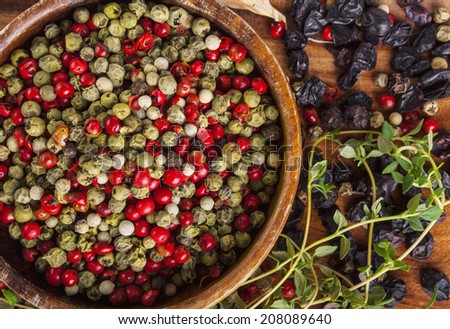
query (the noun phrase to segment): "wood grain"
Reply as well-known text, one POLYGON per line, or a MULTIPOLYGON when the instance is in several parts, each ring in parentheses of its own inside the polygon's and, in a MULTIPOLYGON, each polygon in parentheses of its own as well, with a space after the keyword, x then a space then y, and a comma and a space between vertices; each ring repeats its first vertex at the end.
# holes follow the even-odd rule
MULTIPOLYGON (((432 231, 435 241, 435 248, 431 259, 420 261, 408 257, 407 262, 411 267, 411 271, 407 273, 395 273, 395 276, 403 279, 407 282, 408 296, 399 307, 405 308, 422 308, 426 306, 430 298, 420 287, 419 270, 425 266, 433 266, 443 271, 450 277, 450 219, 436 226, 432 231)), ((292 79, 287 67, 287 60, 282 41, 271 38, 268 27, 272 19, 253 14, 246 11, 237 11, 241 17, 251 25, 271 49, 286 75, 292 79)), ((310 43, 306 49, 310 57, 311 66, 309 74, 318 76, 327 83, 336 84, 336 78, 340 71, 335 68, 333 59, 330 53, 324 49, 324 46, 310 43)), ((360 81, 356 84, 355 89, 362 90, 375 97, 384 91, 374 86, 371 79, 379 72, 390 72, 389 61, 393 53, 386 47, 378 46, 378 61, 375 70, 368 72, 363 72, 360 81)), ((0 18, 0 29, 4 26, 27 5, 31 5, 34 1, 29 0, 20 2, 5 0, 0 0, 1 13, 0 18)), ((450 134, 449 100, 440 101, 441 109, 437 117, 441 125, 440 130, 450 134)), ((313 241, 324 236, 325 232, 317 216, 317 212, 314 212, 313 227, 309 240, 313 241)), ((396 0, 383 0, 380 2, 388 4, 392 12, 401 20, 406 20, 405 14, 402 9, 398 7, 396 0)), ((449 0, 425 0, 425 6, 431 9, 439 6, 450 7, 449 0)), ((272 0, 273 4, 286 15, 292 0, 272 0)), ((366 244, 366 231, 359 230, 357 236, 359 243, 366 244)), ((450 308, 450 301, 434 303, 434 308, 450 308)), ((339 207, 345 209, 349 201, 341 198, 338 202, 339 207)), ((381 110, 376 103, 375 110, 381 110)))
MULTIPOLYGON (((219 279, 206 286, 192 285, 174 297, 159 303, 159 307, 187 308, 209 308, 230 294, 252 274, 264 260, 277 240, 286 220, 293 202, 299 179, 297 172, 284 170, 293 166, 300 160, 301 148, 300 122, 296 109, 295 100, 285 75, 268 47, 253 29, 235 13, 222 5, 210 0, 169 0, 168 3, 181 6, 194 14, 201 15, 211 21, 228 34, 234 36, 237 41, 246 45, 251 55, 260 68, 265 68, 260 72, 269 83, 273 98, 280 111, 280 119, 283 131, 283 143, 291 146, 290 150, 284 154, 285 165, 279 172, 279 187, 266 213, 266 223, 256 235, 251 246, 245 250, 236 263, 219 279)), ((36 307, 51 308, 106 307, 102 304, 89 302, 76 298, 67 298, 62 292, 48 287, 41 276, 37 275, 30 264, 24 263, 20 258, 17 243, 7 237, 8 233, 5 227, 0 227, 0 279, 36 307)), ((37 33, 49 22, 66 15, 73 8, 79 5, 98 2, 83 0, 42 0, 10 23, 0 34, 0 63, 4 62, 11 51, 27 42, 33 34, 37 33)))

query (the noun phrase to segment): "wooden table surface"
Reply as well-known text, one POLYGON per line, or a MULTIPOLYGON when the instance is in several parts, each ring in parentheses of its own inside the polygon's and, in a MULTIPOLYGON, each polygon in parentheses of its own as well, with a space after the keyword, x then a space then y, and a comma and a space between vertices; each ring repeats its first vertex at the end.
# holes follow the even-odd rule
MULTIPOLYGON (((420 288, 420 268, 430 266, 440 269, 450 276, 450 219, 447 219, 444 223, 437 225, 431 232, 435 240, 434 252, 428 260, 416 260, 409 257, 405 261, 412 267, 409 273, 396 272, 394 276, 401 278, 407 282, 408 295, 399 307, 406 308, 424 308, 431 298, 420 288)), ((310 56, 310 64, 309 75, 316 75, 328 84, 336 84, 336 78, 340 72, 335 68, 333 56, 321 45, 309 43, 306 50, 310 56)), ((274 39, 270 36, 269 27, 271 19, 259 16, 249 12, 239 10, 238 13, 259 32, 262 37, 271 48, 276 58, 281 64, 285 72, 292 78, 287 68, 287 60, 282 41, 274 39)), ((390 71, 389 63, 392 52, 386 47, 378 46, 378 59, 376 68, 369 72, 362 72, 360 81, 355 85, 354 90, 362 90, 374 97, 382 93, 382 89, 374 86, 372 80, 377 73, 390 71)), ((33 0, 0 0, 0 30, 15 17, 37 1, 33 0)), ((450 133, 450 120, 447 109, 450 105, 450 100, 440 101, 441 110, 436 118, 440 123, 442 132, 450 133)), ((325 235, 325 231, 321 224, 315 210, 313 221, 313 228, 309 238, 311 241, 325 235)), ((407 19, 402 9, 398 7, 396 0, 382 0, 379 2, 388 4, 392 13, 402 20, 407 19)), ((292 0, 272 0, 273 4, 281 11, 287 15, 292 0)), ((425 7, 432 8, 445 5, 450 10, 450 2, 446 0, 424 0, 425 7)), ((361 230, 354 235, 361 244, 366 240, 365 231, 361 230)), ((436 302, 432 308, 450 308, 450 300, 445 302, 436 302)), ((337 203, 344 210, 348 201, 341 198, 337 203)), ((381 110, 374 103, 374 110, 381 110)), ((399 248, 398 252, 403 252, 405 249, 399 248)), ((450 207, 446 210, 450 215, 450 207)))

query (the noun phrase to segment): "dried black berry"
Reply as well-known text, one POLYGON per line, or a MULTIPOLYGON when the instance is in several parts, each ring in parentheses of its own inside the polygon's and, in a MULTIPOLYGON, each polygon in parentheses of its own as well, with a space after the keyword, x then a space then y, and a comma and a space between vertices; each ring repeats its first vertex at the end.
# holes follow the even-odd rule
POLYGON ((77 153, 77 147, 75 142, 68 142, 63 150, 64 155, 69 158, 73 158, 76 157, 77 153))
POLYGON ((292 230, 297 229, 298 225, 301 221, 302 220, 305 207, 304 203, 297 198, 295 198, 292 208, 287 221, 283 230, 283 232, 287 232, 292 230))
POLYGON ((446 98, 450 96, 450 81, 443 81, 427 88, 422 88, 425 100, 435 100, 442 99, 446 98))
POLYGON ((383 225, 379 225, 375 226, 373 237, 373 242, 378 243, 382 241, 382 240, 386 240, 395 248, 397 248, 403 243, 404 239, 401 235, 397 235, 391 230, 391 226, 389 224, 385 224, 383 225))
MULTIPOLYGON (((357 250, 355 254, 355 258, 356 262, 358 265, 358 267, 363 267, 367 265, 367 260, 368 254, 367 250, 357 250)), ((384 259, 375 253, 375 251, 372 251, 372 259, 371 263, 372 263, 374 269, 376 269, 384 263, 384 259)))
POLYGON ((392 22, 389 16, 386 12, 381 9, 374 7, 367 7, 363 12, 361 16, 361 25, 365 28, 366 34, 366 39, 373 43, 379 43, 374 39, 380 39, 385 37, 390 31, 392 26, 392 22))
POLYGON ((335 212, 340 209, 335 205, 332 206, 327 208, 320 208, 318 214, 321 220, 323 225, 326 229, 329 235, 335 232, 336 232, 338 226, 337 225, 333 218, 335 213, 335 212))
POLYGON ((343 90, 351 89, 356 83, 359 79, 361 71, 357 68, 351 67, 347 72, 340 75, 338 79, 338 86, 343 90))
POLYGON ((349 44, 358 40, 360 31, 358 27, 355 25, 343 25, 333 24, 332 27, 332 32, 333 42, 335 46, 341 46, 349 44))
POLYGON ((427 52, 434 48, 437 42, 436 40, 436 36, 438 25, 436 24, 431 24, 421 29, 415 40, 413 44, 413 48, 418 52, 420 53, 427 52))
POLYGON ((364 9, 364 0, 336 0, 332 7, 329 10, 327 18, 330 22, 334 24, 347 25, 353 23, 362 13, 364 9))
POLYGON ((320 32, 322 29, 327 23, 326 19, 324 17, 322 12, 318 11, 312 11, 307 18, 305 22, 303 32, 305 36, 311 36, 320 32))
POLYGON ((303 49, 306 45, 307 41, 307 38, 299 31, 295 29, 287 29, 285 32, 284 39, 285 47, 287 51, 303 49))
POLYGON ((423 268, 421 271, 421 285, 424 290, 428 295, 433 296, 436 286, 437 288, 437 295, 436 300, 439 301, 449 300, 449 288, 450 286, 448 278, 443 272, 433 268, 423 268))
POLYGON ((338 198, 338 194, 337 189, 333 189, 332 191, 327 194, 327 196, 324 195, 320 192, 316 192, 312 194, 312 201, 314 205, 318 208, 327 208, 331 207, 336 204, 336 202, 338 198))
POLYGON ((441 174, 441 180, 445 189, 446 189, 445 194, 447 199, 450 199, 450 174, 447 172, 443 170, 440 170, 441 174))
POLYGON ((450 42, 448 42, 435 47, 432 51, 432 55, 435 56, 441 56, 446 57, 450 55, 450 42))
POLYGON ((408 17, 412 20, 418 25, 421 26, 431 22, 432 20, 432 16, 428 10, 424 7, 420 5, 414 5, 416 6, 407 7, 405 10, 408 17))
MULTIPOLYGON (((393 203, 392 194, 395 190, 396 189, 398 184, 395 182, 391 175, 382 175, 375 173, 374 175, 376 183, 376 192, 377 198, 382 197, 384 202, 391 204, 393 203)), ((369 191, 369 196, 372 196, 371 189, 369 191)))
POLYGON ((393 299, 391 302, 385 305, 387 307, 394 307, 398 305, 407 295, 406 284, 403 280, 399 279, 387 279, 380 283, 380 286, 385 290, 386 294, 386 299, 393 299))
MULTIPOLYGON (((301 231, 294 230, 292 230, 286 233, 286 235, 290 238, 299 246, 302 244, 304 236, 304 232, 300 230, 301 231)), ((287 250, 286 239, 280 239, 276 247, 276 249, 281 250, 287 250)))
POLYGON ((410 67, 415 63, 420 60, 420 58, 418 54, 414 49, 407 47, 402 46, 398 49, 395 54, 391 61, 391 67, 396 71, 404 71, 410 67))
POLYGON ((357 105, 370 109, 372 106, 373 102, 371 98, 365 93, 361 91, 359 92, 355 92, 349 95, 346 99, 342 104, 345 108, 348 107, 352 106, 357 105))
POLYGON ((328 104, 323 106, 320 109, 320 114, 319 112, 321 122, 326 129, 330 130, 334 130, 339 129, 343 126, 344 122, 344 119, 341 111, 338 107, 333 105, 328 104))
POLYGON ((346 216, 350 221, 355 222, 360 222, 363 218, 367 216, 367 215, 365 211, 366 206, 369 210, 370 208, 370 203, 368 200, 364 200, 358 202, 349 208, 346 214, 346 216))
POLYGON ((421 106, 423 103, 424 96, 422 91, 418 88, 415 86, 411 86, 406 93, 401 94, 397 95, 396 100, 396 106, 399 111, 411 110, 421 106))
POLYGON ((334 56, 335 60, 335 66, 338 68, 344 68, 350 66, 351 63, 353 59, 353 53, 354 53, 353 49, 349 47, 345 47, 337 48, 333 46, 329 45, 327 45, 326 49, 334 56))
POLYGON ((401 22, 396 24, 386 36, 384 40, 384 43, 389 46, 396 48, 404 45, 408 42, 412 34, 412 26, 407 23, 401 22))
POLYGON ((360 129, 358 130, 366 129, 369 127, 370 117, 370 112, 366 108, 359 105, 355 105, 353 106, 347 107, 344 111, 344 115, 345 121, 349 126, 352 129, 360 129))
POLYGON ((318 107, 321 103, 326 90, 327 85, 323 81, 316 77, 311 77, 305 84, 304 86, 297 91, 296 96, 297 102, 303 106, 312 105, 318 107))
MULTIPOLYGON (((411 254, 412 257, 418 259, 427 259, 431 256, 434 246, 434 240, 431 234, 427 233, 423 239, 413 250, 411 254)), ((412 232, 414 233, 407 234, 406 237, 406 245, 408 249, 413 243, 417 241, 421 234, 421 232, 412 232)))
POLYGON ((397 2, 400 7, 405 8, 423 3, 424 0, 397 0, 397 2))
POLYGON ((410 66, 407 70, 403 71, 402 75, 405 77, 417 77, 421 75, 427 71, 431 68, 431 64, 429 60, 422 60, 417 62, 410 66))
POLYGON ((302 79, 306 74, 308 70, 309 64, 309 58, 305 51, 304 51, 300 49, 298 50, 291 51, 289 55, 288 66, 291 72, 293 72, 296 77, 302 79))
POLYGON ((336 163, 333 168, 333 173, 334 181, 337 183, 347 182, 352 178, 354 174, 354 170, 350 167, 347 167, 343 164, 337 165, 336 163))
POLYGON ((359 70, 367 70, 367 71, 371 70, 375 67, 377 60, 377 53, 375 48, 372 44, 368 43, 361 43, 357 48, 354 53, 353 62, 352 67, 353 67, 359 70))
POLYGON ((439 83, 448 81, 450 77, 450 69, 446 69, 444 70, 431 70, 421 75, 418 81, 418 86, 421 88, 427 88, 439 83))
POLYGON ((443 135, 439 136, 434 140, 432 152, 433 154, 443 160, 450 158, 450 135, 443 135))
POLYGON ((321 5, 319 1, 313 0, 294 0, 291 9, 292 16, 297 23, 299 28, 301 32, 303 32, 306 21, 311 12, 319 12, 323 13, 324 11, 323 5, 321 5))

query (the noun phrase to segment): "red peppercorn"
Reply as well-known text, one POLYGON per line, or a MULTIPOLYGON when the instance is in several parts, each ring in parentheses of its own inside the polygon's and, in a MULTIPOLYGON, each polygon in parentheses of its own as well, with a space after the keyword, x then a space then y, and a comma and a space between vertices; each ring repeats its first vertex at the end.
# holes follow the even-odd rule
POLYGON ((152 198, 146 198, 144 199, 138 200, 136 204, 136 211, 142 216, 144 216, 153 213, 153 212, 155 209, 155 204, 152 198))
POLYGON ((190 259, 190 253, 187 247, 186 247, 182 245, 178 245, 175 249, 172 256, 175 262, 179 264, 182 264, 186 262, 190 259))
POLYGON ((0 213, 0 221, 4 224, 9 224, 15 221, 14 215, 13 214, 14 210, 14 206, 12 205, 6 205, 8 206, 4 206, 3 209, 0 213))
POLYGON ((149 273, 154 273, 159 271, 160 270, 162 266, 162 262, 156 262, 149 258, 148 257, 147 262, 144 268, 145 272, 151 274, 149 273))
POLYGON ((63 65, 65 68, 69 68, 69 67, 71 60, 77 57, 75 53, 68 52, 64 52, 61 56, 61 61, 63 65))
POLYGON ((235 219, 233 223, 236 230, 245 232, 249 230, 250 228, 251 223, 250 222, 250 216, 247 214, 239 214, 235 219))
POLYGON ((216 245, 216 239, 212 234, 208 233, 204 233, 200 236, 199 241, 199 245, 201 249, 205 251, 209 251, 213 249, 216 245))
POLYGON ((74 22, 71 27, 71 32, 78 34, 84 38, 88 37, 89 35, 89 28, 87 24, 80 23, 74 22))
POLYGON ((94 48, 94 52, 96 57, 101 58, 99 57, 105 58, 109 56, 109 50, 107 46, 103 44, 97 43, 94 48))
POLYGON ((158 244, 160 244, 164 243, 169 239, 170 233, 167 229, 166 229, 162 227, 157 226, 153 227, 150 233, 151 238, 158 244))
POLYGON ((140 22, 140 24, 146 33, 147 32, 152 32, 152 22, 149 18, 145 17, 143 17, 140 22))
POLYGON ((287 280, 283 283, 282 287, 283 287, 281 292, 284 298, 291 298, 295 296, 296 294, 295 290, 295 286, 292 280, 287 280))
POLYGON ((167 22, 161 23, 156 23, 156 21, 153 25, 153 33, 157 36, 161 38, 165 38, 165 37, 169 36, 170 32, 170 27, 168 23, 167 22))
POLYGON ((250 110, 248 106, 244 104, 238 104, 234 109, 232 113, 233 118, 234 118, 240 121, 240 122, 244 122, 247 117, 248 117, 250 110))
POLYGON ((380 106, 385 110, 390 110, 394 109, 396 102, 395 97, 392 95, 388 94, 384 94, 380 96, 379 101, 380 106))
POLYGON ((72 73, 76 75, 80 75, 84 73, 88 70, 88 64, 84 59, 77 57, 73 59, 72 59, 69 64, 69 68, 72 73))
POLYGON ((149 235, 150 231, 150 224, 144 219, 138 219, 134 224, 135 227, 134 232, 136 236, 141 237, 145 237, 149 235))
POLYGON ((47 169, 53 168, 57 163, 57 157, 54 153, 50 151, 46 151, 39 156, 39 164, 43 167, 47 169))
POLYGON ((248 176, 250 180, 258 180, 262 178, 263 174, 263 169, 259 166, 254 165, 250 167, 249 166, 248 172, 248 176))
POLYGON ((234 40, 232 38, 225 36, 221 36, 220 38, 221 42, 218 49, 221 52, 228 52, 232 44, 234 44, 234 40))
POLYGON ((85 262, 89 263, 93 261, 93 259, 94 261, 96 256, 95 252, 91 251, 87 252, 83 252, 82 254, 83 258, 85 261, 85 262))
POLYGON ((80 250, 79 249, 75 249, 71 251, 68 251, 67 254, 67 260, 71 263, 75 264, 80 262, 82 259, 82 254, 80 250))
POLYGON ((181 97, 185 97, 190 94, 191 88, 191 84, 189 79, 185 77, 183 77, 178 84, 176 95, 180 96, 181 97))
POLYGON ((406 135, 407 134, 411 131, 411 127, 410 124, 406 123, 407 122, 402 122, 398 127, 400 128, 401 132, 402 135, 406 135))
POLYGON ((162 117, 155 120, 154 120, 153 124, 158 130, 160 134, 162 134, 166 132, 170 129, 171 124, 170 123, 166 118, 162 117))
POLYGON ((391 13, 390 12, 389 17, 392 22, 392 25, 394 25, 396 21, 396 16, 391 13))
POLYGON ((231 45, 228 52, 228 55, 233 62, 240 62, 246 57, 247 51, 245 47, 241 44, 236 43, 232 45, 231 45))
POLYGON ((62 284, 67 287, 72 287, 76 284, 78 283, 78 274, 74 269, 71 269, 64 271, 61 277, 62 284))
MULTIPOLYGON (((174 243, 159 243, 161 244, 157 244, 156 249, 159 254, 164 257, 168 257, 172 255, 175 249, 175 247, 174 243)), ((164 262, 164 260, 163 260, 163 264, 167 266, 168 266, 167 263, 164 262)))
POLYGON ((194 61, 190 66, 191 70, 192 73, 196 75, 200 75, 203 71, 205 67, 205 63, 197 60, 198 61, 194 61))
POLYGON ((118 273, 118 278, 119 282, 124 283, 122 284, 128 285, 134 283, 134 282, 136 278, 136 274, 132 269, 128 268, 128 269, 123 270, 118 273))
POLYGON ((118 306, 122 306, 126 303, 127 299, 127 293, 125 288, 123 287, 116 287, 114 291, 108 296, 108 300, 110 301, 112 305, 118 307, 118 306))
POLYGON ((181 226, 183 227, 188 226, 192 224, 194 220, 194 215, 191 213, 187 211, 185 211, 180 214, 178 219, 181 226))
POLYGON ((113 185, 118 185, 122 184, 124 177, 124 176, 121 170, 116 170, 109 173, 108 178, 109 183, 113 185))
POLYGON ((423 125, 423 129, 426 133, 435 132, 438 130, 438 122, 433 118, 427 118, 426 120, 425 118, 423 125))
POLYGON ((253 89, 257 91, 260 94, 264 94, 267 92, 268 86, 264 79, 260 77, 255 77, 257 78, 252 79, 251 84, 253 89))
POLYGON ((46 241, 42 241, 39 245, 39 247, 38 247, 41 254, 44 255, 50 250, 56 246, 55 242, 54 242, 50 240, 46 241))
POLYGON ((89 72, 84 72, 86 73, 81 74, 80 78, 80 82, 82 87, 85 88, 91 85, 95 84, 96 80, 96 76, 89 72))
POLYGON ((57 95, 61 98, 65 99, 69 98, 73 95, 75 91, 74 88, 69 82, 65 81, 61 81, 59 82, 58 82, 55 88, 55 91, 57 95))
POLYGON ((24 92, 25 97, 27 100, 31 100, 39 103, 43 101, 42 100, 40 93, 40 88, 36 86, 35 86, 25 89, 25 94, 24 92))
POLYGON ((105 267, 101 264, 95 259, 87 263, 87 269, 91 272, 96 276, 100 275, 105 269, 105 267))
POLYGON ((119 132, 121 127, 121 123, 119 119, 115 116, 111 115, 112 116, 109 116, 105 119, 104 124, 105 131, 110 135, 114 135, 118 133, 119 132))
POLYGON ((96 118, 92 117, 87 120, 84 125, 84 131, 87 137, 92 138, 98 137, 101 133, 102 128, 101 125, 100 121, 96 118))
POLYGON ((222 91, 227 92, 231 87, 231 77, 227 75, 221 75, 217 77, 216 82, 216 88, 222 91))
POLYGON ((308 123, 313 125, 317 124, 319 119, 318 118, 317 109, 314 107, 305 107, 302 112, 304 120, 308 123))
POLYGON ((159 291, 155 289, 154 289, 144 293, 141 298, 141 303, 145 306, 153 306, 157 299, 159 295, 159 291))
POLYGON ((166 95, 163 93, 157 88, 150 93, 150 95, 152 100, 152 104, 155 106, 159 106, 163 104, 166 100, 166 95))
POLYGON ((150 184, 151 180, 150 174, 148 170, 139 170, 136 174, 133 180, 133 184, 138 187, 146 187, 150 184))
POLYGON ((36 59, 32 58, 27 58, 23 60, 18 64, 18 70, 22 78, 26 80, 29 79, 33 78, 33 77, 38 70, 39 66, 38 67, 38 62, 36 59))
POLYGON ((224 137, 224 127, 220 124, 216 124, 211 127, 211 129, 212 135, 215 140, 220 139, 224 137))
POLYGON ((249 151, 251 146, 250 141, 248 138, 244 137, 240 137, 236 138, 235 142, 239 147, 241 151, 241 152, 245 152, 249 151))
POLYGON ((137 50, 145 52, 150 50, 153 46, 154 42, 152 33, 148 32, 145 32, 138 38, 136 43, 137 45, 137 50))
POLYGON ((136 207, 134 204, 130 204, 126 206, 124 213, 125 217, 131 221, 136 221, 142 216, 136 211, 136 207))
POLYGON ((32 249, 22 248, 21 251, 22 257, 25 262, 32 263, 37 259, 39 253, 38 252, 36 249, 32 249))
POLYGON ((149 282, 150 278, 148 274, 144 271, 141 271, 136 274, 135 284, 140 285, 145 284, 143 283, 149 282))
POLYGON ((20 125, 24 124, 25 120, 25 119, 22 113, 20 108, 17 108, 13 110, 11 114, 11 118, 14 124, 19 125, 20 125))
POLYGON ((220 51, 218 50, 214 50, 206 49, 204 50, 205 58, 208 60, 213 62, 217 62, 219 58, 220 54, 220 51))
POLYGON ((270 26, 270 32, 273 38, 280 38, 284 35, 285 31, 286 25, 284 21, 274 21, 276 22, 272 22, 270 26))
POLYGON ((7 177, 8 173, 8 167, 4 165, 0 165, 0 181, 4 180, 7 177))
POLYGON ((136 304, 140 302, 143 293, 141 288, 137 285, 133 284, 134 285, 129 285, 125 287, 125 291, 126 289, 128 303, 132 304, 136 304))
POLYGON ((260 198, 255 194, 249 194, 245 196, 243 202, 244 208, 248 211, 253 211, 257 210, 260 204, 260 198))
POLYGON ((124 40, 122 44, 122 49, 124 53, 130 55, 135 53, 137 49, 137 45, 134 40, 130 39, 126 39, 128 40, 124 40))
POLYGON ((4 117, 5 118, 10 117, 12 114, 13 109, 12 108, 11 104, 7 103, 0 103, 0 116, 4 117))
POLYGON ((0 281, 0 291, 1 291, 8 288, 4 282, 0 281))
POLYGON ((54 195, 50 194, 43 196, 40 202, 42 210, 51 215, 55 215, 59 214, 62 208, 62 206, 54 195))
POLYGON ((413 125, 417 125, 420 121, 422 118, 422 113, 420 109, 414 109, 412 110, 407 112, 403 114, 404 120, 407 123, 413 125))
POLYGON ((104 255, 112 253, 114 250, 114 246, 111 245, 105 242, 97 242, 93 245, 93 249, 92 251, 99 255, 104 255))
POLYGON ((161 205, 165 205, 169 204, 172 200, 172 193, 169 188, 164 187, 160 187, 153 191, 153 198, 155 202, 161 205))
POLYGON ((33 157, 33 152, 28 149, 24 148, 23 148, 19 150, 19 158, 22 162, 26 163, 30 163, 32 161, 33 157))
POLYGON ((70 80, 68 79, 70 78, 66 73, 62 72, 57 72, 51 79, 53 85, 56 86, 59 82, 64 81, 70 80))
POLYGON ((50 286, 56 287, 62 285, 62 274, 64 270, 63 267, 56 268, 48 267, 45 272, 45 278, 47 282, 50 286))
POLYGON ((76 206, 80 207, 84 207, 88 205, 87 197, 85 193, 76 191, 71 193, 66 197, 66 201, 71 203, 76 206))
POLYGON ((340 90, 338 86, 332 85, 334 86, 327 86, 326 88, 325 95, 324 95, 327 100, 330 101, 334 100, 339 94, 340 92, 340 90))
POLYGON ((333 41, 332 29, 330 25, 327 25, 323 27, 322 32, 323 39, 326 41, 333 41))
POLYGON ((233 78, 232 83, 233 88, 237 89, 241 91, 245 91, 249 89, 251 84, 251 83, 250 79, 246 76, 240 75, 238 75, 233 78))

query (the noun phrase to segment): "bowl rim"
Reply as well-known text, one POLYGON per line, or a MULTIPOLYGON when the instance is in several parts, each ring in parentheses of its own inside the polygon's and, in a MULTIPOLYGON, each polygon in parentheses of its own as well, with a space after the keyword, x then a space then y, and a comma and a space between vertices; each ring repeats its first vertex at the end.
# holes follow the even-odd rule
MULTIPOLYGON (((301 127, 294 97, 287 78, 269 47, 249 24, 235 12, 213 0, 165 0, 160 2, 170 5, 177 5, 196 15, 203 16, 246 47, 268 83, 277 106, 280 110, 280 119, 283 132, 283 144, 291 146, 284 150, 284 165, 281 171, 276 194, 267 212, 266 223, 260 230, 250 247, 242 254, 236 263, 227 270, 223 276, 195 294, 173 298, 174 302, 160 306, 170 308, 209 308, 232 293, 240 285, 260 266, 276 242, 285 224, 294 200, 299 180, 299 173, 301 161, 301 127), (246 264, 244 268, 238 264, 246 264), (275 91, 281 92, 279 96, 275 91)), ((45 24, 59 19, 78 6, 96 4, 103 0, 42 0, 18 16, 0 32, 0 65, 5 62, 12 50, 23 44, 33 36, 40 32, 45 24)), ((59 297, 37 286, 21 275, 0 253, 0 280, 4 281, 11 289, 19 293, 33 306, 41 308, 75 308, 79 306, 63 300, 59 297)))

